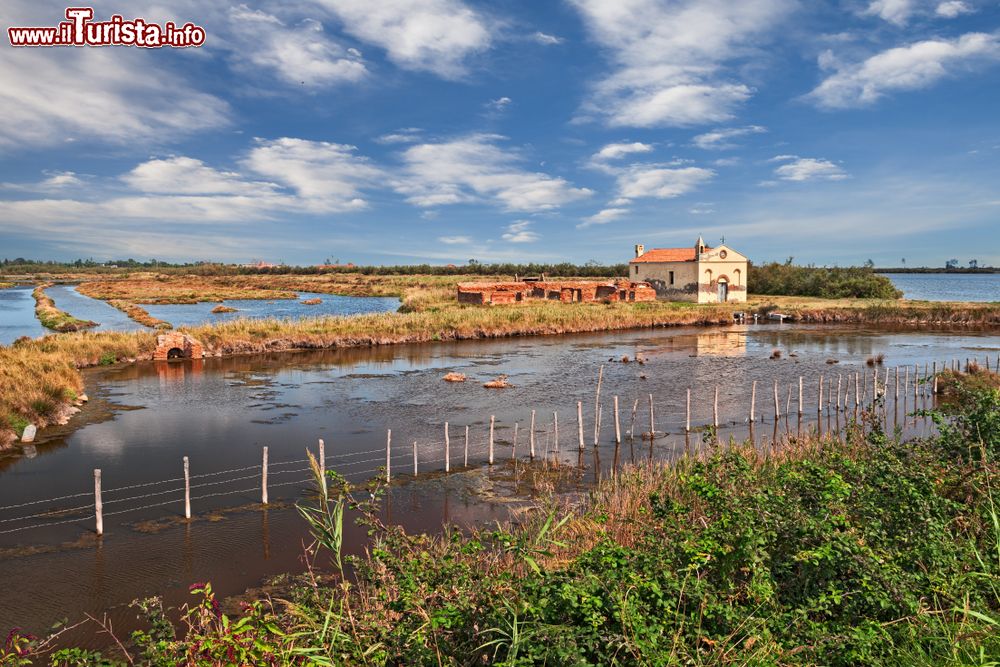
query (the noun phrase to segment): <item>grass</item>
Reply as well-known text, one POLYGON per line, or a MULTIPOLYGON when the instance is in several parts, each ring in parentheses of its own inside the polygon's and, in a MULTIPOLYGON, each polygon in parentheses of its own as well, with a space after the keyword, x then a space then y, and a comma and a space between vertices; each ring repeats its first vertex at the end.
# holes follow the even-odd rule
MULTIPOLYGON (((1000 469, 1000 391, 966 387, 965 401, 949 413, 935 414, 941 435, 910 442, 855 423, 844 440, 806 436, 768 454, 746 443, 715 447, 677 461, 629 468, 601 483, 582 504, 568 506, 552 497, 519 523, 461 533, 452 529, 441 535, 410 534, 380 521, 380 487, 357 492, 331 472, 327 488, 299 508, 316 540, 307 551, 308 574, 283 587, 281 594, 246 603, 237 615, 223 614, 209 584, 194 584, 192 604, 179 611, 181 622, 173 625, 157 599, 140 603, 151 626, 107 652, 105 663, 155 665, 696 665, 995 665, 1000 656, 1000 521, 995 490, 1000 469), (372 543, 361 557, 342 557, 343 522, 349 506, 369 528, 372 543)), ((15 634, 12 642, 23 657, 39 657, 50 645, 15 634)))
POLYGON ((57 332, 66 332, 77 331, 98 326, 96 322, 78 319, 57 308, 53 300, 45 293, 45 289, 52 284, 42 284, 33 290, 33 296, 36 302, 35 313, 39 321, 44 327, 57 332))
POLYGON ((112 306, 123 312, 134 321, 151 328, 162 330, 168 330, 173 327, 170 323, 150 315, 147 310, 132 302, 120 299, 111 299, 106 302, 112 306))
POLYGON ((16 284, 11 282, 6 282, 0 281, 0 289, 4 289, 13 288, 16 284))

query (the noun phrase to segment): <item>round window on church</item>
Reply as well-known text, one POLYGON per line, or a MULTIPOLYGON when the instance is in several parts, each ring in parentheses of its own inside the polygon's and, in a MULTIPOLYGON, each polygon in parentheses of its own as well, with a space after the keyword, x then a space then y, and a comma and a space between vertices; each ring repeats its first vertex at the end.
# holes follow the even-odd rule
POLYGON ((721 259, 725 259, 727 257, 727 253, 725 250, 721 250, 719 255, 721 259))

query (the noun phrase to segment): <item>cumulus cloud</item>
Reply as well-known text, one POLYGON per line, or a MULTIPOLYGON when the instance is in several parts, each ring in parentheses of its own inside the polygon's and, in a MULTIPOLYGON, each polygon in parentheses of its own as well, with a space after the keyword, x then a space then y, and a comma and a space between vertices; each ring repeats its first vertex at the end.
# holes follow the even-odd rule
POLYGON ((777 156, 771 161, 787 161, 787 163, 775 168, 774 173, 781 180, 804 182, 805 181, 822 180, 833 181, 846 179, 848 175, 841 167, 826 159, 806 158, 800 158, 796 156, 777 156))
POLYGON ((279 78, 287 83, 318 87, 344 82, 357 82, 367 75, 368 71, 359 54, 353 49, 347 49, 325 35, 321 23, 308 18, 293 26, 287 26, 277 17, 259 10, 252 10, 244 4, 229 9, 233 45, 239 55, 238 62, 272 71, 279 78))
POLYGON ((499 114, 506 110, 506 109, 512 102, 512 98, 505 96, 503 96, 489 101, 485 105, 490 112, 499 114))
POLYGON ((384 177, 384 172, 358 153, 355 146, 293 138, 281 138, 274 140, 258 140, 242 163, 248 169, 295 191, 306 208, 314 212, 342 212, 365 208, 368 204, 360 195, 362 188, 375 185, 384 177))
POLYGON ((747 135, 767 132, 766 128, 756 125, 750 125, 745 127, 723 128, 716 129, 709 132, 698 135, 693 138, 694 145, 702 149, 717 150, 722 150, 735 148, 738 144, 732 140, 747 135))
POLYGON ((653 150, 653 146, 651 145, 639 142, 634 142, 630 143, 615 143, 607 144, 591 157, 593 161, 599 162, 618 159, 630 154, 641 153, 647 153, 653 150))
POLYGON ((575 227, 581 229, 596 225, 600 225, 609 223, 621 218, 628 214, 630 210, 626 208, 610 206, 601 210, 595 214, 588 217, 582 222, 575 227))
POLYGON ((401 128, 393 132, 382 135, 375 139, 376 143, 385 144, 415 143, 421 140, 422 129, 411 127, 409 128, 401 128))
POLYGON ((584 115, 602 118, 611 126, 653 127, 684 126, 725 121, 731 118, 735 109, 753 94, 749 85, 734 79, 730 66, 747 57, 793 6, 791 0, 637 0, 570 0, 582 16, 590 34, 609 54, 615 65, 613 73, 596 84, 591 99, 583 108, 584 115))
POLYGON ((201 160, 182 156, 160 159, 152 159, 140 164, 121 177, 122 181, 134 190, 146 193, 192 195, 245 195, 272 194, 278 186, 271 183, 250 181, 238 172, 219 170, 204 164, 201 160))
POLYGON ((935 12, 938 16, 945 18, 955 18, 963 14, 972 13, 975 9, 961 0, 948 0, 937 5, 935 12))
POLYGON ((538 31, 532 35, 532 39, 537 42, 544 45, 557 45, 563 43, 563 38, 542 32, 538 31))
POLYGON ((410 203, 423 207, 483 201, 491 201, 509 210, 524 211, 537 211, 551 209, 592 195, 589 189, 575 187, 565 179, 523 169, 519 165, 523 158, 515 151, 503 148, 497 144, 503 138, 496 135, 475 134, 437 143, 422 143, 407 148, 402 155, 404 166, 401 174, 395 181, 396 190, 405 195, 410 203))
POLYGON ((448 245, 464 245, 472 243, 472 238, 468 236, 445 236, 437 238, 439 242, 448 245))
POLYGON ((875 15, 889 22, 899 26, 904 25, 917 10, 918 2, 914 0, 872 0, 869 4, 865 13, 869 15, 875 15))
POLYGON ((820 61, 837 69, 809 94, 808 98, 821 108, 836 109, 870 105, 890 93, 925 88, 944 78, 1000 58, 1000 41, 996 35, 983 33, 968 33, 954 39, 931 39, 883 51, 859 63, 848 65, 835 64, 832 54, 822 55, 820 61))
POLYGON ((507 226, 505 231, 502 236, 502 239, 511 243, 532 243, 541 237, 536 233, 529 230, 531 222, 526 220, 519 220, 507 226))
POLYGON ((381 0, 374 2, 367 0, 315 0, 342 22, 345 31, 356 38, 384 49, 389 59, 404 69, 429 71, 446 78, 461 77, 466 71, 466 61, 470 56, 488 49, 492 41, 492 28, 486 18, 459 0, 381 0))
POLYGON ((631 199, 646 197, 665 199, 678 197, 693 191, 713 178, 715 174, 714 170, 697 167, 671 168, 654 165, 633 165, 618 175, 618 187, 621 196, 631 199))

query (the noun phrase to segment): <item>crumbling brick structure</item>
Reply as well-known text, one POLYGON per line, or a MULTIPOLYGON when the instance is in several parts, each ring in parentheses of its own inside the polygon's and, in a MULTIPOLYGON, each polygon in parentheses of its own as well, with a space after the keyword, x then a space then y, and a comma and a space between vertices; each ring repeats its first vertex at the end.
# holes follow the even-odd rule
POLYGON ((202 359, 204 355, 204 349, 202 344, 190 335, 177 332, 171 332, 157 336, 157 345, 152 359, 157 360, 180 359, 202 359))
POLYGON ((574 302, 639 302, 656 300, 656 291, 647 283, 618 279, 605 281, 559 280, 504 282, 478 282, 460 283, 457 287, 457 296, 460 303, 483 305, 495 305, 521 302, 534 299, 553 300, 567 303, 574 302))

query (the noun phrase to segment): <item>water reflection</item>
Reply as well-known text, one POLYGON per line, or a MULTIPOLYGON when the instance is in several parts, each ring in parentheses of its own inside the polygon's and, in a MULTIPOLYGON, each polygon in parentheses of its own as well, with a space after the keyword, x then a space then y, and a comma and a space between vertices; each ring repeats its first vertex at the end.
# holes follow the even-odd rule
POLYGON ((9 289, 0 289, 0 345, 8 345, 18 338, 24 336, 34 338, 44 335, 48 332, 38 321, 34 312, 35 302, 32 296, 33 286, 17 286, 9 289))

